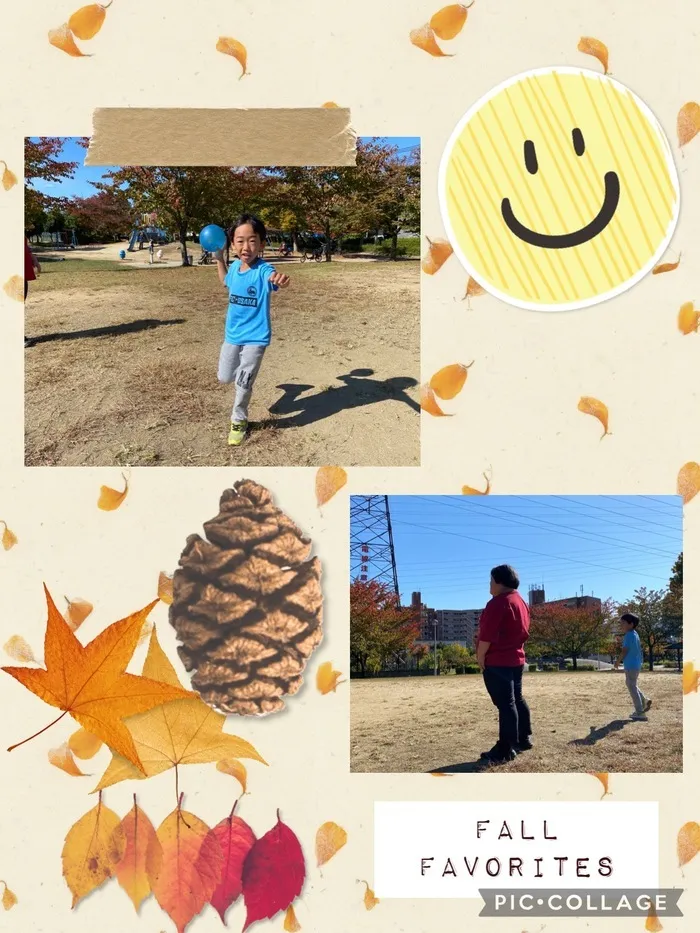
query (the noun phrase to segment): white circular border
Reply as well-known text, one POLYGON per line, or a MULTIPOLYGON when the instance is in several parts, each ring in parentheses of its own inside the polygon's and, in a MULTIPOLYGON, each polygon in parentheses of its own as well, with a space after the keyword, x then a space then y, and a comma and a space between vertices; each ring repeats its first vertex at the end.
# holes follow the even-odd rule
POLYGON ((680 187, 678 174, 669 142, 657 118, 647 106, 631 89, 606 75, 586 69, 569 66, 549 66, 523 72, 508 79, 492 89, 469 108, 459 121, 451 134, 442 154, 438 176, 438 197, 442 219, 447 235, 456 255, 471 277, 490 294, 508 304, 527 310, 553 312, 582 309, 608 300, 626 291, 646 276, 666 250, 674 234, 680 211, 680 187), (449 162, 456 142, 465 126, 478 110, 504 89, 529 77, 554 73, 566 74, 580 74, 599 80, 610 82, 618 89, 630 94, 659 136, 666 158, 666 163, 676 196, 673 214, 662 242, 647 263, 634 275, 613 289, 582 301, 577 301, 560 304, 550 304, 526 302, 498 290, 478 276, 462 251, 451 223, 447 206, 445 179, 449 162))

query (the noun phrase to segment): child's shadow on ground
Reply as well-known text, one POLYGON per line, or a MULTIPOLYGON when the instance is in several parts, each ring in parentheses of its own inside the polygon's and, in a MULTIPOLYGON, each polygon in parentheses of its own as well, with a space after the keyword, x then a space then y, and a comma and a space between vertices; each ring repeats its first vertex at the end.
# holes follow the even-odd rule
POLYGON ((568 744, 578 746, 592 746, 614 732, 618 732, 631 722, 629 720, 614 720, 606 725, 598 728, 591 725, 589 735, 583 738, 571 740, 568 744))
POLYGON ((407 405, 416 412, 420 412, 420 405, 407 394, 407 389, 418 384, 416 379, 409 377, 394 377, 384 380, 370 379, 374 372, 370 369, 356 369, 347 374, 337 377, 343 386, 319 391, 307 397, 299 398, 301 394, 316 387, 306 384, 283 384, 276 386, 285 393, 267 410, 274 415, 290 415, 274 420, 275 427, 302 427, 334 415, 344 410, 368 405, 389 399, 393 399, 407 405))

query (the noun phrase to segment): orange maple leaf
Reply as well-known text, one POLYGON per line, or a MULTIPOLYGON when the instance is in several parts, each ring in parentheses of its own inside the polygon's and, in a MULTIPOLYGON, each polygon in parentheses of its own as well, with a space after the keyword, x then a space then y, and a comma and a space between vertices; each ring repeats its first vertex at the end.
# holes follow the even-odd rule
POLYGON ((87 730, 144 772, 130 732, 121 720, 136 713, 143 712, 168 701, 193 696, 181 687, 126 673, 125 669, 136 647, 146 618, 158 600, 154 601, 143 609, 109 626, 87 645, 82 645, 56 607, 45 586, 48 610, 44 655, 46 668, 10 667, 2 668, 48 704, 64 711, 59 717, 30 737, 10 747, 8 752, 37 736, 68 714, 87 730))

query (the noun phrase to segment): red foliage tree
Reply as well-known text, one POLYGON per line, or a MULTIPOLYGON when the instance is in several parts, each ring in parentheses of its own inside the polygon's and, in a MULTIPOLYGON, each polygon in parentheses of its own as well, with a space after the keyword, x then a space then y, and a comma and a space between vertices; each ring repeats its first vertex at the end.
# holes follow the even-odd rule
POLYGON ((375 581, 365 582, 356 579, 350 586, 350 636, 352 665, 365 676, 368 669, 385 669, 391 659, 400 664, 412 649, 420 633, 413 608, 401 608, 393 590, 385 584, 375 581))

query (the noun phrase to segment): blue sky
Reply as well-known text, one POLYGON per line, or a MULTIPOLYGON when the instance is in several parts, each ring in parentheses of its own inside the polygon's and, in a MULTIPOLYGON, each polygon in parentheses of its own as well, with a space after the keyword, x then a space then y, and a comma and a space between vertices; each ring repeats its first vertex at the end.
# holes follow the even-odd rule
MULTIPOLYGON (((77 139, 68 137, 65 141, 61 158, 66 161, 73 161, 78 162, 79 166, 73 178, 54 183, 37 180, 34 185, 37 190, 54 196, 67 197, 88 197, 95 194, 95 189, 89 182, 100 181, 110 167, 90 167, 82 165, 87 151, 77 143, 77 139)), ((380 139, 398 147, 407 153, 410 149, 420 144, 420 137, 359 137, 365 140, 372 138, 380 139)))
POLYGON ((661 589, 667 586, 673 563, 682 549, 682 499, 674 496, 492 496, 484 497, 444 496, 389 496, 400 590, 405 603, 415 589, 421 591, 424 603, 434 608, 479 609, 487 603, 490 568, 508 562, 518 570, 525 599, 530 584, 544 584, 547 600, 574 596, 583 585, 584 594, 624 601, 638 588, 661 589))

